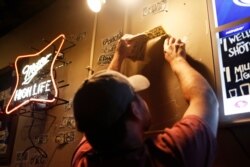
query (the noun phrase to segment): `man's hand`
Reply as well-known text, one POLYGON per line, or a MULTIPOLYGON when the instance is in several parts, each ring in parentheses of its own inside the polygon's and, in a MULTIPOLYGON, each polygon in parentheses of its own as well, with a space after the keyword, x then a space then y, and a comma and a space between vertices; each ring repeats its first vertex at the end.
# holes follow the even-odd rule
POLYGON ((116 50, 115 51, 114 56, 108 68, 109 69, 113 70, 120 71, 121 65, 124 59, 127 58, 134 60, 138 57, 136 56, 142 53, 146 43, 148 39, 148 37, 144 34, 133 35, 129 34, 125 34, 118 42, 116 46, 116 50))
POLYGON ((181 40, 180 39, 176 39, 172 37, 165 39, 164 46, 165 59, 171 64, 176 58, 179 59, 177 58, 182 58, 186 59, 185 43, 181 42, 181 40))
POLYGON ((116 49, 117 47, 116 52, 123 58, 129 58, 133 60, 137 58, 138 56, 139 55, 144 52, 146 42, 148 41, 148 36, 147 38, 146 34, 136 34, 138 35, 125 34, 120 40, 118 43, 116 49))

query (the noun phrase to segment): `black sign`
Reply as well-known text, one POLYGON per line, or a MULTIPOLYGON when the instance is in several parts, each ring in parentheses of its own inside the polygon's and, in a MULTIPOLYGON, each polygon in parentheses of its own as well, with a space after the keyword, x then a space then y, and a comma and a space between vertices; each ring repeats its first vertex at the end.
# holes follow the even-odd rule
POLYGON ((222 94, 223 98, 224 114, 227 115, 237 114, 248 113, 250 112, 250 23, 245 23, 245 24, 234 27, 218 33, 219 56, 220 70, 221 78, 222 94))

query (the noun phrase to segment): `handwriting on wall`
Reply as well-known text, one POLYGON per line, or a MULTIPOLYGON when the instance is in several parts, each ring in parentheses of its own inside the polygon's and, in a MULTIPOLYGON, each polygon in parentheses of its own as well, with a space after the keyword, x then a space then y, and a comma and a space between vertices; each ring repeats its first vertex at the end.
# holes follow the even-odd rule
POLYGON ((143 8, 143 16, 153 15, 161 12, 167 11, 167 0, 159 0, 159 1, 152 3, 144 7, 143 8))
POLYGON ((100 65, 106 65, 110 63, 113 57, 113 55, 115 51, 117 42, 123 35, 122 31, 118 31, 117 33, 114 33, 114 35, 112 35, 106 38, 102 39, 101 44, 102 52, 98 59, 98 60, 97 64, 100 65))

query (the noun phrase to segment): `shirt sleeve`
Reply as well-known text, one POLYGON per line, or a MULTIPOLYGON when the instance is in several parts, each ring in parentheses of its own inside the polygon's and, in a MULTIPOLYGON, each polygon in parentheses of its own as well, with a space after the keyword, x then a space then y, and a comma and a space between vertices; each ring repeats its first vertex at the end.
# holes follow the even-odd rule
POLYGON ((174 125, 172 128, 165 128, 165 132, 157 136, 154 142, 157 148, 166 153, 169 154, 169 153, 179 161, 186 167, 207 167, 211 166, 215 156, 216 146, 216 139, 208 125, 204 122, 198 117, 194 115, 190 115, 185 117, 174 125))
POLYGON ((72 157, 72 159, 71 166, 74 167, 82 167, 87 166, 87 162, 85 157, 84 156, 86 153, 87 152, 92 149, 92 148, 86 139, 85 136, 84 136, 77 147, 72 157))

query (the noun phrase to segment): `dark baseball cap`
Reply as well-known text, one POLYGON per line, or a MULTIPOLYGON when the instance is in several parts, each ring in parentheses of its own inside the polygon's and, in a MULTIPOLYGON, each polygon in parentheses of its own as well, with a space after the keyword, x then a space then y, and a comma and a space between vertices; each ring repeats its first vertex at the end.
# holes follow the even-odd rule
POLYGON ((86 79, 78 90, 75 94, 73 101, 73 106, 74 114, 76 121, 78 129, 83 132, 96 130, 107 129, 116 123, 119 119, 127 110, 127 108, 135 96, 135 92, 143 90, 149 87, 150 83, 146 77, 142 75, 135 75, 128 77, 116 71, 110 70, 103 70, 98 72, 86 79))

